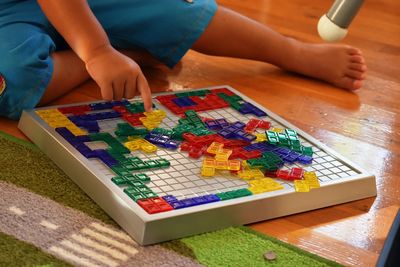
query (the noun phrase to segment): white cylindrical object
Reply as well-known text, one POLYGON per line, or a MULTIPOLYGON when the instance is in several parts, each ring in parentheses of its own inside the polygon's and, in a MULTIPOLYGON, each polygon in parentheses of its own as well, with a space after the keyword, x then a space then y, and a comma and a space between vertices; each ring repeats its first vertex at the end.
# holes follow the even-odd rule
POLYGON ((318 23, 317 29, 320 36, 324 41, 329 42, 334 42, 342 40, 346 35, 348 31, 349 30, 340 27, 333 23, 325 14, 320 19, 318 23))

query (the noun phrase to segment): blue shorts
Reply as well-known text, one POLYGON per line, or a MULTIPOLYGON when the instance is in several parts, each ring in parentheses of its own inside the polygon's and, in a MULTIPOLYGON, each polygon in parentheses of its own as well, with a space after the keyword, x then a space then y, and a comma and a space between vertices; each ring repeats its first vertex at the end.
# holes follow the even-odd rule
MULTIPOLYGON (((214 0, 193 0, 193 2, 182 0, 89 0, 89 5, 107 33, 113 46, 119 49, 142 48, 170 67, 174 66, 184 55, 201 35, 216 12, 217 6, 214 0)), ((19 118, 23 109, 34 108, 40 100, 51 78, 53 70, 53 65, 50 54, 55 51, 69 48, 63 38, 59 35, 46 18, 35 0, 0 0, 0 74, 4 79, 6 87, 0 94, 0 115, 15 119, 19 118)))

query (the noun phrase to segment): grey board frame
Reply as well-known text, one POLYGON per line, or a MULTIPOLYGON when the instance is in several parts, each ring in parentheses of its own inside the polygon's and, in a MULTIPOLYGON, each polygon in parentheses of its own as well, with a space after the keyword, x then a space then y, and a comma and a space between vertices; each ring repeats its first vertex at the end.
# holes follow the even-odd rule
MULTIPOLYGON (((140 245, 147 245, 221 229, 228 227, 247 224, 339 204, 365 198, 377 196, 375 176, 369 173, 314 138, 229 86, 225 85, 198 89, 195 90, 214 89, 223 87, 227 88, 264 111, 273 119, 288 128, 296 130, 299 135, 315 146, 341 161, 348 166, 357 171, 355 175, 321 183, 321 188, 314 189, 307 193, 300 193, 287 189, 270 192, 197 206, 149 215, 109 179, 102 179, 102 174, 88 164, 88 160, 49 126, 36 114, 34 110, 47 109, 51 107, 24 111, 18 125, 19 129, 28 137, 88 195, 108 214, 140 245)), ((153 94, 154 96, 172 93, 153 94)))

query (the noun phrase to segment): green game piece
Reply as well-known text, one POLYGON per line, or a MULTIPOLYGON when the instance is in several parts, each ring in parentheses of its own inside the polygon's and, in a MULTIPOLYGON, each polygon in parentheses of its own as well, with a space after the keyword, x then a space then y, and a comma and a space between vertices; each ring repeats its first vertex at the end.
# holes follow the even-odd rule
POLYGON ((170 166, 170 162, 168 160, 162 158, 154 160, 159 164, 160 167, 168 167, 170 166))
POLYGON ((138 157, 131 157, 129 158, 130 162, 135 164, 136 163, 143 163, 143 161, 138 157))
POLYGON ((254 168, 263 167, 264 165, 264 160, 261 158, 256 158, 252 159, 248 159, 247 162, 250 167, 250 168, 254 168))
POLYGON ((118 185, 127 185, 128 183, 128 181, 122 177, 117 176, 115 177, 114 177, 111 179, 113 183, 114 182, 116 185, 120 186, 118 185))
POLYGON ((152 133, 154 133, 166 135, 171 136, 173 133, 173 131, 168 129, 160 128, 154 128, 152 131, 152 133))
POLYGON ((243 100, 243 98, 238 95, 231 95, 233 96, 229 96, 230 100, 232 101, 236 101, 237 102, 243 100))
POLYGON ((220 198, 221 201, 226 200, 227 200, 231 199, 230 195, 226 193, 219 193, 215 194, 220 198))
POLYGON ((143 102, 134 102, 128 105, 126 105, 126 109, 132 113, 141 113, 145 111, 144 104, 143 102))
POLYGON ((313 151, 312 147, 308 147, 302 146, 302 152, 301 150, 302 154, 312 157, 311 156, 313 155, 313 151))
POLYGON ((186 118, 180 118, 178 121, 178 123, 182 125, 189 124, 190 124, 190 121, 186 118))
POLYGON ((118 137, 123 136, 143 136, 147 134, 148 134, 148 130, 144 128, 135 128, 130 125, 131 124, 125 123, 118 123, 117 125, 117 129, 115 132, 115 133, 118 137))
POLYGON ((233 191, 231 191, 236 198, 241 197, 252 195, 252 192, 246 188, 242 188, 244 189, 240 189, 233 191))
POLYGON ((141 194, 154 193, 152 190, 145 185, 140 186, 136 187, 136 188, 141 194))
POLYGON ((143 161, 141 162, 136 162, 131 164, 134 166, 134 170, 137 170, 148 169, 148 165, 146 165, 143 161))
POLYGON ((233 102, 231 103, 230 104, 230 105, 233 109, 238 110, 241 108, 242 104, 241 104, 237 102, 233 102))
POLYGON ((294 130, 287 128, 286 130, 285 128, 285 133, 289 136, 293 136, 297 137, 297 132, 294 130))
POLYGON ((193 130, 190 132, 197 136, 200 136, 207 135, 215 133, 208 130, 209 129, 201 128, 197 128, 193 130))
POLYGON ((138 200, 146 198, 147 197, 136 189, 138 188, 132 187, 128 187, 124 189, 124 191, 130 198, 136 202, 138 200))
POLYGON ((131 180, 133 181, 129 181, 129 184, 133 187, 140 187, 144 185, 144 183, 142 181, 138 180, 131 180))
POLYGON ((118 164, 119 165, 113 166, 111 168, 117 175, 121 176, 125 176, 130 174, 131 173, 122 166, 118 164))
POLYGON ((132 176, 136 177, 134 178, 144 183, 147 183, 151 181, 149 180, 151 180, 149 176, 143 173, 139 174, 136 174, 132 176))
POLYGON ((155 168, 159 167, 158 163, 154 160, 147 160, 149 161, 145 161, 144 163, 147 167, 148 168, 155 168))
POLYGON ((159 196, 157 194, 153 192, 151 192, 143 194, 147 197, 145 198, 154 198, 159 196))

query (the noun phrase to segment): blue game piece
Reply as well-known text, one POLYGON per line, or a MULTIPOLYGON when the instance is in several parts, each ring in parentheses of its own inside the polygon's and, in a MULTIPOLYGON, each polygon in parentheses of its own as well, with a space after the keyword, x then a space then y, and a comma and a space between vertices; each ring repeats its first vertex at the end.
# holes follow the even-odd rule
POLYGON ((256 139, 256 136, 253 135, 245 132, 244 130, 236 130, 238 131, 234 131, 236 132, 234 133, 237 138, 250 142, 251 142, 256 139))
POLYGON ((187 199, 183 199, 180 201, 183 206, 184 204, 184 207, 189 207, 197 205, 195 201, 191 198, 185 198, 187 199))
POLYGON ((195 204, 195 205, 199 205, 206 204, 207 202, 205 198, 201 196, 197 196, 199 197, 193 197, 192 199, 195 204))
POLYGON ((175 209, 179 209, 187 207, 188 206, 185 206, 181 201, 178 201, 174 202, 169 202, 167 203, 175 209))
POLYGON ((176 197, 172 195, 167 195, 162 197, 166 202, 171 203, 169 202, 174 202, 178 201, 176 197))
POLYGON ((116 106, 125 106, 130 104, 128 100, 123 100, 119 101, 112 101, 111 104, 113 107, 116 106))
POLYGON ((165 148, 168 149, 177 149, 179 146, 179 142, 174 140, 168 140, 165 144, 165 148))
POLYGON ((245 123, 238 121, 232 124, 231 125, 238 129, 242 129, 247 125, 245 123))
POLYGON ((220 199, 217 195, 213 194, 208 194, 210 195, 206 195, 202 196, 205 201, 207 201, 204 203, 210 203, 220 201, 220 199))
POLYGON ((305 155, 302 155, 298 157, 297 161, 303 164, 311 164, 313 160, 313 158, 309 156, 305 155))
POLYGON ((229 126, 229 122, 224 118, 219 118, 221 119, 217 119, 215 120, 218 125, 222 128, 229 126))
POLYGON ((221 129, 222 127, 215 121, 217 120, 207 120, 209 121, 205 121, 205 125, 211 130, 217 131, 221 129))
POLYGON ((65 127, 58 127, 60 128, 55 128, 55 131, 59 134, 65 139, 68 141, 73 140, 75 137, 76 136, 71 133, 73 132, 71 132, 65 127))
POLYGON ((230 131, 228 131, 224 129, 223 129, 219 131, 218 130, 218 134, 225 138, 229 138, 233 136, 235 134, 230 131))
POLYGON ((251 114, 253 110, 252 107, 252 105, 250 103, 246 102, 242 104, 238 111, 243 114, 251 114))

